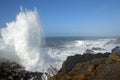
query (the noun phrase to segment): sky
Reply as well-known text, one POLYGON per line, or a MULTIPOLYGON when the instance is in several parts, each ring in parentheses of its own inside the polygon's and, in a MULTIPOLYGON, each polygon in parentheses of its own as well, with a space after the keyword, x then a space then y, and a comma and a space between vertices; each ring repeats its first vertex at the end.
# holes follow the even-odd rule
POLYGON ((20 12, 20 6, 29 10, 33 10, 35 6, 36 7, 42 23, 45 35, 48 36, 120 36, 120 0, 0 0, 0 28, 4 28, 6 26, 6 22, 9 22, 15 20, 16 15, 20 12))

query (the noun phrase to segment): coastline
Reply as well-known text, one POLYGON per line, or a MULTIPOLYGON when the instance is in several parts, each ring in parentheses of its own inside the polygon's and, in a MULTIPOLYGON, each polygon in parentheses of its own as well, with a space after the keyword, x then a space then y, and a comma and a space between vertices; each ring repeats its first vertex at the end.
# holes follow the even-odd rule
POLYGON ((120 68, 119 70, 120 66, 120 47, 114 47, 116 48, 112 49, 111 53, 105 52, 107 53, 101 54, 102 53, 94 54, 88 54, 90 53, 86 54, 80 55, 69 56, 65 62, 64 60, 64 62, 61 69, 59 71, 56 75, 50 78, 50 80, 120 80, 120 68))
POLYGON ((4 61, 5 62, 0 61, 0 80, 119 80, 120 78, 120 69, 119 71, 120 65, 120 47, 115 47, 115 48, 111 50, 111 53, 106 52, 106 53, 102 54, 104 53, 93 54, 87 53, 82 55, 78 54, 77 54, 73 56, 68 56, 66 60, 63 63, 62 68, 58 71, 56 75, 50 77, 48 73, 36 72, 30 72, 25 70, 25 68, 18 64, 14 62, 4 61), (42 75, 46 75, 49 79, 46 78, 42 75))

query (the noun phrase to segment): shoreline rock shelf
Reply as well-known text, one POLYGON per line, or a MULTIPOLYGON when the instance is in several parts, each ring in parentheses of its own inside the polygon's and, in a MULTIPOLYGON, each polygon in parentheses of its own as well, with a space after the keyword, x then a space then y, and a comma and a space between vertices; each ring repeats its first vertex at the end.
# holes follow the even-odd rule
MULTIPOLYGON (((120 47, 116 47, 110 52, 112 53, 105 52, 107 53, 102 54, 102 53, 95 54, 91 54, 87 53, 82 55, 78 54, 77 54, 73 56, 69 56, 63 64, 61 69, 59 70, 57 74, 49 78, 49 80, 120 80, 120 47)), ((4 61, 0 60, 0 80, 42 80, 42 77, 43 73, 39 72, 30 72, 25 70, 25 68, 14 62, 4 61)))
POLYGON ((112 53, 108 53, 102 54, 101 53, 97 54, 85 54, 81 55, 69 56, 65 62, 63 63, 62 67, 56 75, 50 78, 50 80, 120 80, 120 57, 119 50, 120 52, 120 47, 117 47, 112 50, 112 53))
POLYGON ((41 79, 42 73, 38 72, 30 72, 25 70, 24 67, 23 67, 18 64, 14 62, 12 62, 6 61, 8 62, 4 61, 6 62, 0 62, 0 80, 32 80, 30 79, 35 80, 43 80, 41 79))

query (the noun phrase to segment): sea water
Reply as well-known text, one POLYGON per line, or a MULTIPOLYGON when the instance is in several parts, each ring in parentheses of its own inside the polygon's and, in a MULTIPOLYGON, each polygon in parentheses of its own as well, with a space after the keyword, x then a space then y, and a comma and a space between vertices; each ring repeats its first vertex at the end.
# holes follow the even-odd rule
MULTIPOLYGON (((51 76, 56 74, 57 70, 58 70, 61 68, 62 64, 66 59, 69 56, 77 54, 81 54, 81 55, 85 53, 95 54, 100 53, 111 52, 111 48, 112 49, 117 46, 120 46, 120 41, 113 37, 109 38, 111 37, 47 37, 43 36, 44 31, 42 26, 41 23, 37 10, 36 9, 34 10, 24 10, 26 11, 21 10, 16 16, 16 19, 10 22, 8 22, 6 23, 6 27, 4 27, 1 29, 0 30, 0 59, 6 59, 12 62, 16 62, 21 65, 25 67, 26 70, 31 71, 46 72, 51 76)), ((47 80, 47 76, 42 78, 46 78, 47 80)), ((46 76, 45 73, 44 76, 46 76)))

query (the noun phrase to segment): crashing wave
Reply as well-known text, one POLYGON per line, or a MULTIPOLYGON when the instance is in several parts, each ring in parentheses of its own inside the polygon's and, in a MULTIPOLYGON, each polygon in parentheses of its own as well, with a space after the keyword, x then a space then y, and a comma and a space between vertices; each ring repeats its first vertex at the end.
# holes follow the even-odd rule
POLYGON ((6 23, 6 27, 2 28, 1 30, 0 47, 0 58, 4 58, 11 61, 16 62, 20 64, 26 68, 26 70, 33 71, 42 71, 51 64, 50 61, 52 62, 52 60, 49 55, 45 52, 43 50, 41 46, 42 46, 43 42, 43 31, 39 18, 39 16, 36 9, 32 10, 34 11, 30 10, 24 10, 26 11, 21 10, 19 14, 16 16, 16 20, 12 21, 8 23, 6 23))

